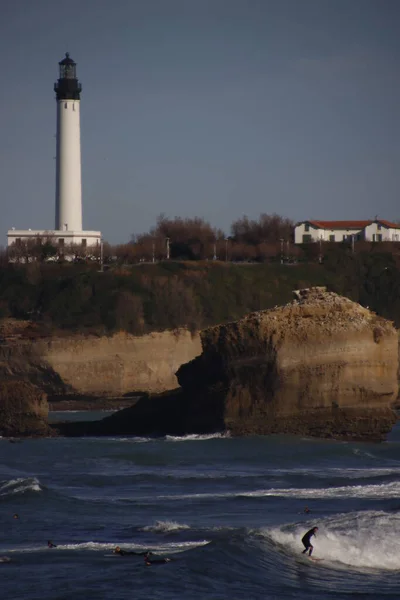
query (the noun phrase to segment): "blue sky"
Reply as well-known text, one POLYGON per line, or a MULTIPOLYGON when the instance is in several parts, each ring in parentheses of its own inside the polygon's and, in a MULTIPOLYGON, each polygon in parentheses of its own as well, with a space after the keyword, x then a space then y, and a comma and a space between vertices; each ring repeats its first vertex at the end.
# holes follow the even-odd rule
POLYGON ((256 219, 261 212, 281 214, 294 220, 311 219, 399 219, 400 99, 400 1, 394 0, 95 0, 2 0, 0 4, 0 50, 2 58, 2 81, 0 99, 0 127, 1 135, 0 178, 1 244, 5 244, 7 228, 54 228, 56 104, 53 89, 58 73, 58 62, 68 50, 77 64, 78 77, 83 87, 81 102, 82 167, 84 228, 100 230, 110 243, 123 243, 154 225, 159 214, 185 217, 200 216, 229 233, 230 223, 245 214, 256 219))

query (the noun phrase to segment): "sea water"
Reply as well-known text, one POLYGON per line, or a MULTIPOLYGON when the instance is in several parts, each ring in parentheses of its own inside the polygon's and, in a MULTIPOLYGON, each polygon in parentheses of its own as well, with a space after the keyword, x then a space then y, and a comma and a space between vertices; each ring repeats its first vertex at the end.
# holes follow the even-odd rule
POLYGON ((306 439, 286 436, 232 438, 219 435, 152 438, 124 437, 36 439, 13 443, 0 438, 0 556, 9 556, 12 562, 0 564, 0 596, 8 600, 173 599, 204 600, 290 598, 301 599, 398 599, 400 595, 400 427, 396 426, 385 443, 373 444, 306 439), (146 567, 142 556, 117 556, 111 552, 116 545, 138 552, 150 550, 158 557, 171 557, 170 563, 146 567), (302 554, 301 536, 314 525, 320 528, 313 539, 315 563, 302 554), (58 547, 47 548, 48 539, 58 547))

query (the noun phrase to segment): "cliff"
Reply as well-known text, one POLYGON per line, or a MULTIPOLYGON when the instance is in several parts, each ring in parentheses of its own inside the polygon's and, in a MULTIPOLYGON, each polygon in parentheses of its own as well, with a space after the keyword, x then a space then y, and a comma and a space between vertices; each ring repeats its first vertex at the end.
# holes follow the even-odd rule
POLYGON ((0 324, 0 378, 12 378, 30 382, 38 386, 52 397, 87 396, 113 398, 136 392, 157 393, 178 387, 176 372, 180 366, 200 353, 201 347, 199 335, 191 335, 187 330, 158 332, 145 335, 140 337, 122 332, 109 336, 80 335, 78 334, 42 336, 33 323, 8 320, 0 324))
POLYGON ((50 428, 47 421, 48 415, 48 406, 46 396, 40 389, 30 383, 11 380, 0 382, 0 435, 5 436, 46 436, 54 434, 54 430, 50 428))
POLYGON ((281 432, 333 437, 382 438, 391 428, 396 419, 392 406, 397 396, 398 347, 396 330, 391 323, 359 305, 324 288, 317 287, 295 292, 295 300, 284 306, 251 314, 239 321, 223 326, 212 327, 202 332, 202 355, 178 370, 178 381, 185 391, 193 390, 197 398, 209 390, 223 397, 223 419, 225 427, 235 434, 253 433, 262 434, 281 432), (198 389, 192 390, 195 381, 198 389))
POLYGON ((100 433, 178 433, 228 431, 235 435, 285 433, 334 438, 380 440, 389 432, 396 420, 392 406, 397 396, 398 335, 392 324, 356 303, 322 288, 312 288, 296 292, 294 301, 284 306, 253 313, 236 322, 206 329, 201 334, 202 354, 178 370, 177 375, 182 390, 157 399, 141 399, 132 407, 89 427, 86 431, 100 433))

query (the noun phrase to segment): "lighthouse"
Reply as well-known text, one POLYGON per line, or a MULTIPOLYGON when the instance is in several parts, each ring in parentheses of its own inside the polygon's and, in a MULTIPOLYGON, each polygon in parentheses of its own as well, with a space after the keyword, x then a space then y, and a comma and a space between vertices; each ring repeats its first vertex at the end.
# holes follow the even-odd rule
POLYGON ((80 115, 80 96, 82 88, 76 76, 76 64, 67 52, 65 58, 59 62, 59 78, 54 87, 57 105, 56 164, 56 196, 55 219, 55 229, 65 231, 82 231, 82 202, 81 169, 80 115))
POLYGON ((72 260, 75 255, 91 257, 101 254, 102 242, 101 231, 82 230, 82 194, 80 116, 80 96, 82 87, 77 78, 76 64, 67 52, 64 57, 59 63, 59 76, 57 81, 54 85, 57 105, 56 164, 55 230, 41 229, 31 229, 25 230, 13 228, 8 230, 7 234, 8 246, 12 246, 18 257, 18 248, 28 247, 32 249, 36 243, 41 245, 45 240, 57 248, 57 258, 68 260, 72 260))

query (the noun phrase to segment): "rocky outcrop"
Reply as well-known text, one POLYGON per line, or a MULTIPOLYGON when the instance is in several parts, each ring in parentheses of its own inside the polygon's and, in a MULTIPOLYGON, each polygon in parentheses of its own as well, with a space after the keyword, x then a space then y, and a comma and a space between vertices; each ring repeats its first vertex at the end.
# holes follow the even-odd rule
POLYGON ((47 421, 48 415, 48 406, 46 396, 39 388, 27 382, 10 380, 0 382, 0 435, 7 437, 36 436, 43 436, 54 435, 54 430, 50 428, 47 421))
MULTIPOLYGON (((397 420, 392 405, 397 395, 398 344, 396 331, 392 324, 359 305, 322 288, 296 291, 294 301, 288 305, 254 313, 236 322, 207 329, 201 333, 202 354, 179 369, 177 375, 182 390, 156 399, 142 398, 131 407, 97 424, 90 425, 86 432, 105 433, 167 433, 180 434, 194 432, 230 431, 233 435, 284 433, 351 439, 381 440, 397 420)), ((81 432, 87 427, 81 424, 81 432)))
POLYGON ((254 433, 290 433, 347 438, 381 438, 391 429, 396 417, 391 407, 397 396, 397 368, 398 362, 397 333, 391 322, 381 318, 362 306, 323 288, 313 288, 295 292, 295 301, 285 306, 252 314, 237 322, 204 330, 202 334, 203 352, 201 356, 179 370, 178 379, 184 390, 193 389, 193 381, 198 385, 195 395, 218 390, 223 398, 223 418, 225 427, 235 434, 254 433))
POLYGON ((0 377, 29 381, 40 387, 54 399, 54 397, 84 396, 89 397, 120 397, 133 392, 159 393, 177 387, 178 383, 175 373, 182 364, 192 359, 201 352, 200 335, 191 335, 187 330, 158 332, 138 337, 122 332, 110 336, 60 335, 46 336, 40 335, 32 324, 8 321, 0 327, 0 377))

